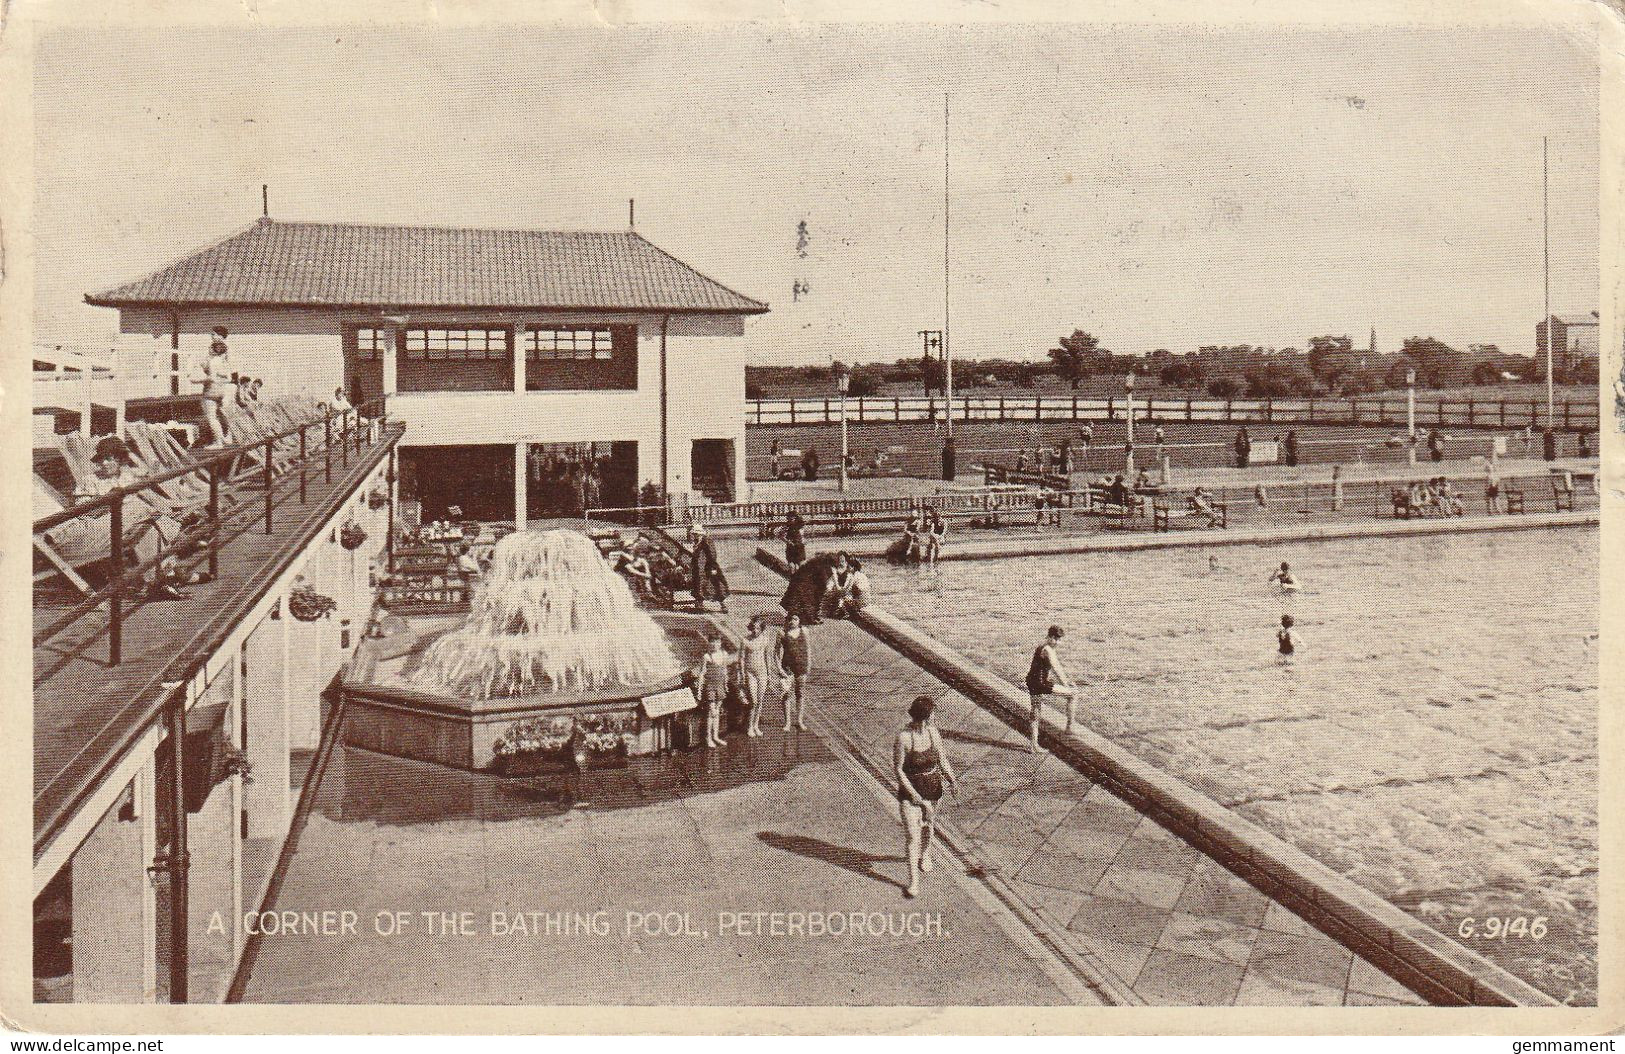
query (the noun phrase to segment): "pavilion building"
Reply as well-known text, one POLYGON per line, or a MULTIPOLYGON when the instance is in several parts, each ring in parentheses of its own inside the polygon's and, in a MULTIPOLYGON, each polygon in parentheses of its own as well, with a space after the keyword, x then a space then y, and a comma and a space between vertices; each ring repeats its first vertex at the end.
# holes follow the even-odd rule
POLYGON ((268 386, 328 397, 341 386, 355 405, 385 395, 390 417, 407 425, 400 451, 402 512, 433 520, 459 508, 465 518, 515 522, 580 513, 584 496, 562 466, 597 466, 590 502, 601 509, 636 505, 648 485, 674 499, 736 500, 744 472, 744 321, 769 307, 714 281, 632 232, 564 232, 283 222, 267 219, 137 281, 85 297, 90 304, 119 309, 121 333, 163 340, 170 350, 181 395, 188 365, 205 355, 213 327, 227 326, 234 370, 268 379, 268 386))

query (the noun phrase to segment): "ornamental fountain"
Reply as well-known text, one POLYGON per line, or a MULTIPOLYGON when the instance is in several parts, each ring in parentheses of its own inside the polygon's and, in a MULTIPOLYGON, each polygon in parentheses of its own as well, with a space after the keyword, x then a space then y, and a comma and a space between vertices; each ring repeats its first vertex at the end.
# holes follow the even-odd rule
POLYGON ((709 635, 721 629, 706 617, 647 611, 638 606, 626 581, 612 569, 590 537, 572 530, 512 533, 495 544, 490 571, 471 586, 466 614, 438 614, 390 620, 399 631, 383 639, 364 642, 341 685, 345 701, 345 744, 461 768, 514 770, 516 760, 543 754, 581 752, 583 743, 602 754, 650 753, 673 745, 673 716, 693 708, 687 682, 709 635))

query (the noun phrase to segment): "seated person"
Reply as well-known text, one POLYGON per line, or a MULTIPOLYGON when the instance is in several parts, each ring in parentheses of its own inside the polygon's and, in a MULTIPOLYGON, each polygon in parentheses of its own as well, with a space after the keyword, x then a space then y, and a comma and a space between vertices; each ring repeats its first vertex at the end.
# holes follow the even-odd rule
POLYGON ((1422 483, 1418 481, 1410 484, 1406 492, 1406 504, 1408 515, 1424 515, 1429 499, 1426 491, 1422 483))
POLYGON ((184 587, 213 581, 213 576, 204 570, 186 570, 181 567, 177 556, 171 554, 163 557, 154 571, 148 590, 148 599, 156 601, 185 600, 190 595, 184 591, 184 587))
POLYGON ((1189 509, 1188 515, 1195 516, 1203 516, 1207 518, 1209 527, 1216 526, 1220 521, 1220 516, 1205 488, 1198 486, 1188 499, 1189 509))
POLYGON ((1453 489, 1448 479, 1441 477, 1438 493, 1438 499, 1442 515, 1448 516, 1452 515, 1459 516, 1464 515, 1464 507, 1460 497, 1453 489))
POLYGON ((1144 491, 1152 489, 1152 484, 1147 471, 1142 468, 1137 475, 1134 484, 1135 491, 1144 491))
POLYGON ((1131 503, 1130 492, 1123 477, 1120 473, 1113 478, 1108 488, 1107 500, 1111 503, 1127 509, 1131 503))
POLYGON ((457 565, 458 571, 466 577, 475 578, 479 577, 481 573, 481 568, 478 560, 471 551, 471 547, 466 543, 458 546, 457 565))
POLYGON ((635 594, 642 596, 651 596, 653 592, 653 570, 649 561, 638 546, 631 549, 619 547, 609 555, 614 570, 626 577, 635 594))
POLYGON ((868 576, 862 569, 861 561, 854 557, 849 559, 849 573, 845 579, 845 587, 836 607, 836 613, 841 617, 848 617, 868 604, 871 593, 871 586, 868 576))

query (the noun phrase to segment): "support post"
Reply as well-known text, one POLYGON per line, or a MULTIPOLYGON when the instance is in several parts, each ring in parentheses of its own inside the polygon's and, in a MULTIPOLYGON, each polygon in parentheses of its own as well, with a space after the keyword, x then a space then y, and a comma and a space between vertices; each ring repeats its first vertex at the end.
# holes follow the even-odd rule
POLYGON ((170 933, 169 988, 171 1003, 183 1004, 189 1002, 189 931, 188 927, 189 873, 188 821, 185 797, 185 754, 187 693, 184 683, 172 695, 166 714, 168 748, 172 765, 169 844, 168 852, 170 933))
POLYGON ((262 480, 264 491, 264 533, 268 535, 273 533, 273 473, 272 464, 273 443, 267 439, 262 448, 263 459, 262 470, 262 480))
POLYGON ((123 493, 115 493, 110 509, 109 533, 111 554, 110 567, 112 590, 109 596, 109 664, 116 666, 121 662, 122 644, 122 595, 124 583, 124 522, 123 493))
POLYGON ((211 461, 208 471, 209 482, 208 515, 210 519, 211 533, 208 560, 209 571, 211 578, 218 578, 219 572, 220 516, 220 463, 211 461))
POLYGON ((516 530, 522 531, 526 529, 528 512, 528 443, 521 441, 514 444, 514 518, 516 530))

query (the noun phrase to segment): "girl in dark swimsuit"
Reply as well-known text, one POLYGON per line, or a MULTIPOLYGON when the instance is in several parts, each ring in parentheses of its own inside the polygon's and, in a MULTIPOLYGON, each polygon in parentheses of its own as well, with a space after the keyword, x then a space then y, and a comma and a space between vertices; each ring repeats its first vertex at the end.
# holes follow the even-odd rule
POLYGON ((905 896, 912 898, 918 894, 919 873, 932 871, 931 849, 937 803, 942 795, 944 781, 957 792, 957 780, 942 745, 939 732, 931 722, 935 702, 927 695, 915 698, 909 709, 910 724, 899 733, 894 750, 894 768, 898 782, 899 811, 904 826, 909 873, 905 896))

